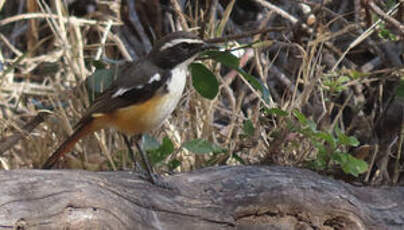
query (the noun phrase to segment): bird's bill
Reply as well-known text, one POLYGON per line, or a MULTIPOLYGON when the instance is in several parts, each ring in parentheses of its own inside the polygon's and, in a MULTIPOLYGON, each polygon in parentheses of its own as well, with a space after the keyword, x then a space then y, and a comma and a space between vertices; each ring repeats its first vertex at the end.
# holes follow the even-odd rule
POLYGON ((201 48, 201 50, 218 50, 220 47, 215 44, 209 43, 204 43, 204 44, 201 48))

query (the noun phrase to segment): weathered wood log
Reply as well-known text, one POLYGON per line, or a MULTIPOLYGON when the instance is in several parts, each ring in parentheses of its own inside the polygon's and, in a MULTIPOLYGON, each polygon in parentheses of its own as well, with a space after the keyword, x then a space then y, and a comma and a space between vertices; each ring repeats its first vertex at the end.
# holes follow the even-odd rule
POLYGON ((371 188, 367 187, 357 187, 319 175, 309 170, 285 167, 236 166, 238 167, 216 167, 203 169, 188 173, 162 178, 174 188, 165 189, 152 185, 131 172, 96 172, 65 170, 13 170, 0 172, 0 229, 177 229, 337 229, 404 229, 404 187, 371 188))

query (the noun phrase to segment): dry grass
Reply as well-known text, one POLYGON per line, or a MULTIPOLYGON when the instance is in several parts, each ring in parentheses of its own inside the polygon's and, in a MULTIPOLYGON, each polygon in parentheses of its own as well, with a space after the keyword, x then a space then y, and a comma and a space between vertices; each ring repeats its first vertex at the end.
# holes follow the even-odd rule
MULTIPOLYGON (((235 72, 211 61, 203 61, 216 75, 221 84, 219 94, 214 100, 203 99, 191 86, 190 81, 178 108, 170 119, 158 130, 151 134, 160 140, 165 136, 169 137, 177 149, 165 162, 176 159, 182 162, 177 170, 186 171, 211 165, 240 164, 233 156, 238 155, 246 164, 273 163, 284 165, 303 166, 311 159, 315 159, 318 153, 310 138, 294 130, 291 125, 300 126, 295 118, 264 114, 264 108, 279 108, 288 112, 299 110, 316 122, 318 130, 333 130, 338 126, 348 134, 356 135, 363 143, 375 143, 374 129, 378 115, 385 107, 385 81, 403 74, 402 70, 385 70, 383 79, 379 79, 382 67, 365 72, 363 67, 373 59, 364 58, 366 46, 357 49, 342 62, 341 69, 330 70, 344 50, 334 42, 344 36, 351 42, 360 30, 344 17, 327 20, 328 13, 318 13, 317 24, 311 26, 303 22, 303 32, 294 32, 288 29, 284 33, 258 34, 239 40, 241 44, 263 41, 261 48, 248 48, 241 50, 241 66, 260 80, 271 92, 268 103, 264 101, 260 92, 235 72), (202 138, 227 149, 226 153, 215 155, 196 155, 179 147, 183 141, 202 138), (338 91, 330 90, 329 82, 334 82, 342 75, 350 76, 344 82, 337 84, 344 90, 338 91), (244 136, 243 125, 249 119, 255 129, 254 136, 244 136), (373 112, 365 112, 370 101, 366 92, 373 94, 373 112), (355 71, 359 71, 367 77, 352 78, 355 71), (345 26, 339 30, 333 32, 331 27, 336 24, 345 26), (362 60, 356 60, 354 52, 358 52, 362 60), (354 113, 346 116, 347 108, 354 113), (347 123, 346 118, 354 121, 347 123)), ((84 80, 94 72, 95 67, 87 64, 89 59, 97 60, 103 57, 116 60, 129 60, 141 56, 150 44, 150 29, 158 36, 171 30, 203 28, 204 38, 218 37, 247 29, 236 24, 231 14, 235 11, 234 0, 226 6, 211 1, 213 5, 201 5, 193 8, 189 4, 184 8, 171 1, 174 10, 153 18, 145 16, 148 4, 140 5, 144 11, 134 12, 141 20, 128 27, 126 14, 120 15, 121 3, 117 1, 98 1, 95 10, 76 17, 68 10, 75 7, 69 1, 53 0, 49 6, 45 1, 27 1, 27 7, 19 10, 20 3, 5 0, 1 6, 0 35, 1 50, 0 61, 4 64, 0 79, 0 126, 3 142, 16 133, 24 132, 24 138, 0 156, 1 167, 5 169, 39 167, 56 147, 69 135, 89 104, 88 96, 80 87, 84 80), (52 114, 29 134, 20 129, 40 111, 52 114), (134 25, 138 26, 138 38, 128 32, 134 25), (52 63, 53 70, 47 72, 44 63, 52 63), (148 17, 149 23, 141 21, 148 17), (221 13, 213 14, 216 10, 221 13)), ((132 167, 122 138, 113 130, 104 130, 85 138, 76 145, 73 153, 66 155, 58 168, 83 168, 91 170, 114 170, 132 167)), ((305 20, 290 15, 286 9, 283 17, 274 19, 280 9, 276 5, 273 11, 260 11, 261 19, 254 22, 254 28, 264 28, 277 23, 299 31, 297 21, 305 20)), ((162 171, 168 170, 162 163, 158 168, 162 171)), ((370 152, 362 158, 370 159, 370 152)), ((260 5, 265 1, 253 1, 260 5)), ((284 7, 291 10, 296 7, 284 7)))

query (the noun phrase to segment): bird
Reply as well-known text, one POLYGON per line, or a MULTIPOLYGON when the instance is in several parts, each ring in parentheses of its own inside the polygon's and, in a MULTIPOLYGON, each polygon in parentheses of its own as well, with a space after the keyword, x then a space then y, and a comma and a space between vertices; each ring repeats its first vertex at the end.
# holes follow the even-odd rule
POLYGON ((140 138, 143 134, 158 128, 175 109, 184 91, 188 66, 195 60, 202 51, 218 48, 217 46, 207 43, 191 32, 177 31, 169 34, 156 41, 152 49, 145 57, 133 62, 127 62, 120 67, 116 78, 94 101, 75 126, 74 131, 51 155, 43 165, 41 169, 51 169, 64 154, 71 151, 75 144, 82 138, 99 130, 107 128, 114 128, 125 135, 125 143, 130 147, 129 141, 126 135, 137 136, 136 145, 141 155, 150 182, 157 183, 147 156, 139 144, 140 138))

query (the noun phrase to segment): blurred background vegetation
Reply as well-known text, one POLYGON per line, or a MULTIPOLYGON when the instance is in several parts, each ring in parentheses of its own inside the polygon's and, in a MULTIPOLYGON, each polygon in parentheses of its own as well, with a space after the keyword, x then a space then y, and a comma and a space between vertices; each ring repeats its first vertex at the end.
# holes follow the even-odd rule
MULTIPOLYGON (((378 184, 402 184, 403 158, 401 154, 403 140, 404 46, 404 2, 397 0, 380 1, 340 0, 271 1, 259 0, 137 0, 95 0, 91 1, 59 0, 0 0, 0 169, 38 168, 69 134, 88 106, 93 95, 102 89, 110 77, 110 69, 123 60, 137 60, 148 52, 156 39, 170 32, 180 30, 192 30, 207 40, 220 43, 226 53, 191 66, 192 77, 176 111, 162 128, 144 137, 143 146, 148 150, 156 171, 162 174, 187 171, 207 166, 249 164, 266 165, 272 164, 310 168, 324 174, 355 183, 378 184)), ((89 170, 119 170, 133 167, 122 137, 113 130, 103 130, 84 139, 58 163, 58 168, 83 168, 89 170)))

